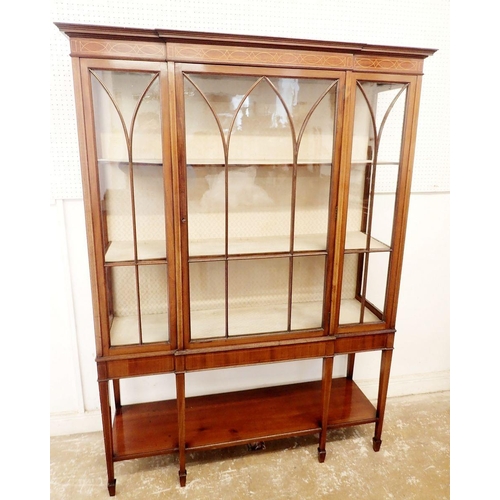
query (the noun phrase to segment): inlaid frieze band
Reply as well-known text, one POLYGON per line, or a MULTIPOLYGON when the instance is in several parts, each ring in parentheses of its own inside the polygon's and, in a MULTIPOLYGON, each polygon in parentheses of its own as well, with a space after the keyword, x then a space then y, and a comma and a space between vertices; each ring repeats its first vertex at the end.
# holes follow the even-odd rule
POLYGON ((136 41, 131 41, 109 40, 84 38, 80 39, 71 39, 71 56, 100 58, 109 57, 121 59, 151 60, 162 61, 166 59, 165 43, 156 43, 136 41))
POLYGON ((188 44, 174 44, 167 44, 168 59, 181 62, 198 62, 221 63, 302 67, 313 68, 327 68, 344 69, 352 67, 352 54, 337 54, 315 51, 302 51, 260 48, 256 49, 232 47, 224 47, 188 44))
POLYGON ((419 59, 407 59, 382 56, 356 55, 354 57, 354 70, 365 70, 384 71, 402 73, 421 74, 423 67, 423 61, 419 59))

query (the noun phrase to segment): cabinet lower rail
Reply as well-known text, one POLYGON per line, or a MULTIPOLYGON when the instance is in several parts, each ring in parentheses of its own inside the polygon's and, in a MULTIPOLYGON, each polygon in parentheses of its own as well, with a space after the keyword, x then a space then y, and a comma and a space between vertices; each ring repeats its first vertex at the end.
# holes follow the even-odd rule
MULTIPOLYGON (((186 398, 185 405, 185 422, 178 423, 177 400, 153 402, 122 406, 116 410, 113 428, 113 460, 116 461, 178 452, 179 448, 179 428, 185 428, 185 450, 191 451, 212 449, 267 440, 318 433, 321 429, 322 381, 316 381, 289 385, 186 398)), ((334 378, 332 383, 327 427, 333 428, 377 422, 376 410, 353 380, 346 378, 334 378)))

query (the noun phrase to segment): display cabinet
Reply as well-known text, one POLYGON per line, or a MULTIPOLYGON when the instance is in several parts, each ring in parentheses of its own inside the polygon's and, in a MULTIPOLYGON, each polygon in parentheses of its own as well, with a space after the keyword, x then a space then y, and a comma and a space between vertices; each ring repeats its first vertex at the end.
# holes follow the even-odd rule
POLYGON ((115 495, 115 461, 168 453, 178 454, 180 485, 186 485, 186 452, 317 433, 319 462, 325 461, 328 428, 375 423, 373 448, 380 448, 394 336, 423 62, 434 50, 259 37, 62 24, 56 24, 70 39, 74 76, 95 325, 97 369, 110 495, 115 495), (194 371, 317 358, 324 364, 315 381, 186 398, 186 374, 194 371), (122 405, 119 386, 122 378, 174 373, 175 399, 122 405), (353 380, 355 354, 368 351, 381 352, 378 401, 374 406, 353 380), (348 355, 346 376, 333 378, 333 362, 337 355, 348 355))

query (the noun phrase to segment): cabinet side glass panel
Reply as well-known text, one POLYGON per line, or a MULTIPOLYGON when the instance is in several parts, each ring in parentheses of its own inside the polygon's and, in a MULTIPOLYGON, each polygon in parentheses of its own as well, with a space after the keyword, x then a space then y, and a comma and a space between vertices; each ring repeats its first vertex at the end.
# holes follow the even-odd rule
POLYGON ((91 73, 95 136, 99 182, 103 246, 105 254, 107 289, 112 298, 108 297, 112 317, 110 337, 111 346, 168 341, 168 304, 165 215, 163 180, 161 115, 159 73, 105 70, 93 69, 91 73), (131 301, 126 308, 121 307, 117 315, 113 297, 122 293, 114 281, 120 278, 126 272, 133 273, 133 285, 124 285, 124 290, 129 290, 128 295, 134 296, 134 308, 131 301), (164 307, 160 311, 154 306, 155 298, 148 283, 156 280, 164 307), (162 265, 142 266, 156 261, 162 265))
POLYGON ((383 321, 385 317, 385 301, 389 268, 392 251, 396 193, 398 182, 406 103, 406 83, 357 82, 356 99, 351 169, 350 177, 340 320, 340 324, 362 323, 383 321))

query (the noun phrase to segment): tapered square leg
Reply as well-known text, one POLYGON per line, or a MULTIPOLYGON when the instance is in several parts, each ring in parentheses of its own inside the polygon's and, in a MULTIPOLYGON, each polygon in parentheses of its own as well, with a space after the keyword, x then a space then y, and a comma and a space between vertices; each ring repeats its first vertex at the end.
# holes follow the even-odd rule
POLYGON ((107 468, 108 482, 108 491, 110 496, 115 496, 116 482, 114 475, 113 448, 112 433, 111 410, 109 400, 109 385, 108 381, 99 381, 99 390, 101 409, 101 413, 103 428, 103 433, 107 468))
POLYGON ((379 452, 382 442, 381 437, 384 420, 390 372, 393 349, 382 350, 381 362, 377 408, 377 421, 375 427, 375 434, 373 440, 373 448, 375 452, 379 452))
POLYGON ((179 476, 180 486, 183 487, 186 485, 187 472, 186 471, 185 442, 185 373, 178 373, 176 376, 176 380, 177 402, 179 442, 179 476))
POLYGON ((333 369, 333 357, 323 358, 322 385, 322 407, 321 428, 318 452, 318 459, 320 463, 324 463, 326 456, 326 439, 328 427, 328 419, 332 381, 333 369))
POLYGON ((115 496, 116 492, 116 479, 115 479, 110 482, 108 482, 108 488, 109 496, 115 496))

